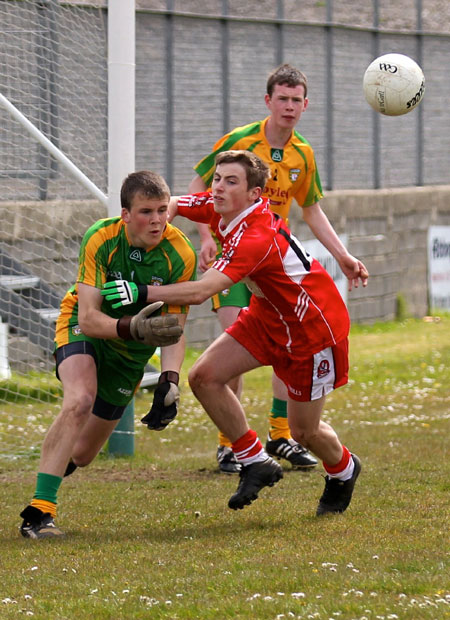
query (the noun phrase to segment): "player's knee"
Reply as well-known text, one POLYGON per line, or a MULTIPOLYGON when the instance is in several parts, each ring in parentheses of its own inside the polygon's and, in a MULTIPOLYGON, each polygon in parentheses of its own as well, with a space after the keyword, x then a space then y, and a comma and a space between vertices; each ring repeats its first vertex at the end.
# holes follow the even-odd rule
POLYGON ((188 375, 188 381, 191 388, 194 393, 202 388, 206 387, 214 382, 214 370, 211 366, 203 362, 200 358, 193 366, 190 371, 188 375))
POLYGON ((73 457, 72 455, 72 460, 75 465, 80 468, 88 466, 94 459, 95 455, 92 456, 88 454, 84 454, 81 452, 77 452, 79 453, 74 453, 73 457))
POLYGON ((69 421, 76 424, 83 424, 92 409, 95 401, 95 397, 86 391, 85 393, 79 394, 76 399, 66 400, 63 405, 62 413, 65 418, 69 421))

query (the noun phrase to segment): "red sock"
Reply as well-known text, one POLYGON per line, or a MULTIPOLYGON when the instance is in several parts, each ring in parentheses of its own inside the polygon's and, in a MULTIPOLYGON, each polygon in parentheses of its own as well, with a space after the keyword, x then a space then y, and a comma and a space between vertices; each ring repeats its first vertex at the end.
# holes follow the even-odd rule
POLYGON ((351 454, 347 448, 343 445, 343 454, 341 459, 338 464, 332 466, 328 465, 323 461, 323 465, 326 472, 332 475, 337 475, 342 472, 346 469, 349 463, 351 458, 351 454))
POLYGON ((247 464, 261 460, 261 456, 264 455, 264 450, 256 432, 250 429, 242 436, 239 439, 232 443, 232 449, 237 459, 240 463, 247 464))

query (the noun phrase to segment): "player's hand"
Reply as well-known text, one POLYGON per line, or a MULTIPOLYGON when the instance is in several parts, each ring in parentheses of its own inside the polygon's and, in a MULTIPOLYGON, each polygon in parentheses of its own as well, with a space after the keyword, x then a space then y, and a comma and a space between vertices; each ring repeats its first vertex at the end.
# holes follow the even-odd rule
POLYGON ((177 316, 170 314, 162 316, 152 317, 151 315, 163 306, 163 302, 159 301, 151 304, 142 309, 137 315, 132 317, 128 316, 121 317, 117 322, 117 330, 118 336, 126 340, 132 339, 148 346, 157 347, 167 346, 175 344, 178 342, 183 332, 183 327, 179 324, 177 316))
POLYGON ((149 413, 141 419, 142 423, 147 425, 149 429, 159 431, 164 430, 169 423, 176 417, 180 396, 178 386, 179 378, 179 374, 173 371, 162 372, 159 378, 158 385, 155 389, 153 403, 149 413))
POLYGON ((147 286, 124 280, 117 280, 105 283, 101 293, 108 301, 118 300, 112 304, 112 308, 116 308, 138 302, 138 301, 145 302, 147 299, 147 286))
POLYGON ((351 291, 353 287, 358 288, 360 279, 363 287, 367 286, 369 275, 369 273, 364 264, 359 260, 349 254, 348 256, 339 263, 342 270, 348 280, 348 290, 351 291))
POLYGON ((167 223, 171 223, 173 219, 177 216, 178 212, 178 196, 171 196, 170 200, 169 201, 168 212, 167 223))
POLYGON ((199 268, 201 272, 205 272, 209 267, 211 263, 215 258, 217 253, 217 246, 214 240, 210 234, 209 237, 205 237, 202 241, 199 256, 199 268))

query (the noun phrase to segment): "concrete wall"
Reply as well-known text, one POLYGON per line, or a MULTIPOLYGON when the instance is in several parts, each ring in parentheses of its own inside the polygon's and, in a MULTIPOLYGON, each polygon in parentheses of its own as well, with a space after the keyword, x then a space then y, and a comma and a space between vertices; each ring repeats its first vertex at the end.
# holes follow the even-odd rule
MULTIPOLYGON (((450 186, 426 186, 428 187, 375 190, 356 190, 329 192, 320 203, 338 234, 347 233, 349 251, 365 263, 371 275, 367 289, 358 288, 349 293, 348 304, 352 321, 368 323, 393 319, 396 314, 396 301, 399 294, 406 300, 408 312, 415 316, 424 316, 428 310, 427 269, 427 230, 430 225, 450 225, 450 186)), ((53 202, 43 212, 41 203, 3 203, 0 209, 1 222, 0 242, 5 250, 26 263, 30 269, 62 293, 71 284, 76 274, 78 246, 83 232, 94 220, 106 216, 105 207, 94 201, 73 201, 69 203, 53 202)), ((221 332, 209 301, 191 309, 186 332, 190 346, 204 347, 221 332)), ((294 207, 292 211, 291 228, 300 239, 309 239, 313 236, 302 220, 300 210, 294 207)), ((189 235, 197 249, 200 245, 195 224, 178 217, 174 223, 189 235)))

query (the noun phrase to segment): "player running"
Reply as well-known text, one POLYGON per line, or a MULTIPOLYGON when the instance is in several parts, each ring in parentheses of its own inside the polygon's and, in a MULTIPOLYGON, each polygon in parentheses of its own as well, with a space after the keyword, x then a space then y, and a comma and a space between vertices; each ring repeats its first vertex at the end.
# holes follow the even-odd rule
MULTIPOLYGON (((239 487, 227 503, 231 509, 240 509, 254 500, 263 487, 274 485, 283 475, 282 467, 268 455, 255 432, 249 428, 242 405, 228 384, 233 377, 264 365, 270 365, 287 390, 289 426, 294 439, 309 449, 321 459, 326 472, 325 487, 315 514, 342 512, 348 507, 361 466, 359 458, 342 445, 332 427, 320 419, 327 394, 348 381, 348 346, 349 316, 345 305, 332 279, 319 263, 308 254, 280 217, 271 211, 268 200, 260 197, 270 174, 268 165, 248 151, 228 151, 217 155, 211 193, 183 196, 171 203, 171 215, 179 214, 195 221, 209 224, 222 245, 222 254, 200 280, 159 287, 147 286, 147 302, 160 298, 167 303, 200 304, 213 295, 243 280, 253 293, 249 307, 242 310, 237 320, 204 352, 191 369, 189 380, 192 390, 215 424, 232 441, 232 449, 241 467, 239 487)), ((353 285, 359 279, 366 285, 369 273, 362 267, 354 276, 353 285)))
POLYGON ((187 305, 157 303, 147 306, 147 283, 158 285, 195 279, 197 258, 193 246, 181 231, 167 223, 170 192, 165 180, 153 172, 143 171, 129 174, 121 188, 121 216, 100 220, 88 229, 81 243, 77 281, 64 297, 56 326, 55 346, 56 372, 62 383, 64 396, 61 410, 44 439, 34 498, 21 514, 23 521, 20 531, 24 537, 36 539, 61 536, 62 532, 55 524, 57 495, 63 476, 72 473, 77 466, 84 467, 93 460, 109 437, 138 388, 147 362, 157 347, 161 346, 161 373, 150 412, 142 420, 150 429, 161 430, 176 416, 179 397, 178 384, 180 368, 184 358, 185 342, 182 334, 188 310, 187 305), (114 294, 111 300, 105 299, 100 292, 103 286, 114 286, 114 294), (162 307, 162 316, 156 316, 162 307))
MULTIPOLYGON (((351 284, 363 266, 358 260, 351 256, 341 242, 319 204, 323 195, 312 146, 294 129, 308 105, 307 80, 303 72, 285 63, 273 71, 268 78, 265 100, 270 115, 263 120, 236 128, 218 140, 211 153, 199 162, 195 167, 197 175, 190 184, 189 191, 193 193, 205 191, 211 184, 215 168, 215 158, 218 153, 231 149, 245 149, 253 152, 269 165, 272 174, 263 189, 263 196, 267 197, 271 209, 287 222, 293 198, 302 208, 302 215, 312 232, 335 258, 351 284)), ((293 440, 290 433, 287 417, 287 390, 275 373, 272 378, 273 398, 269 419, 269 430, 266 445, 267 452, 273 456, 287 461, 296 469, 309 469, 318 463, 304 447, 293 440)), ((242 282, 217 293, 212 300, 223 330, 233 324, 242 308, 248 305, 251 294, 242 282)), ((200 269, 204 271, 216 256, 217 246, 206 224, 198 224, 202 244, 199 263, 200 269)), ((239 469, 228 438, 220 433, 217 457, 220 470, 226 473, 233 473, 239 469)), ((233 377, 230 385, 239 398, 242 390, 242 377, 233 377)))

